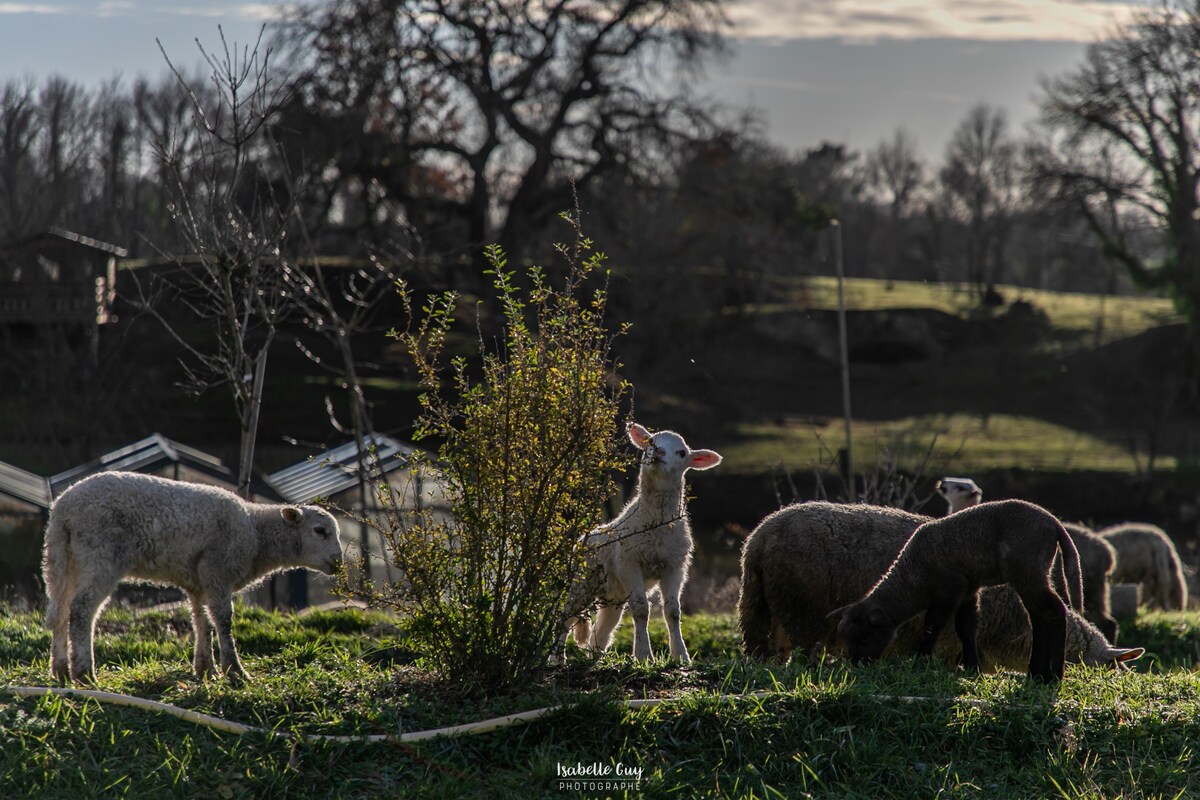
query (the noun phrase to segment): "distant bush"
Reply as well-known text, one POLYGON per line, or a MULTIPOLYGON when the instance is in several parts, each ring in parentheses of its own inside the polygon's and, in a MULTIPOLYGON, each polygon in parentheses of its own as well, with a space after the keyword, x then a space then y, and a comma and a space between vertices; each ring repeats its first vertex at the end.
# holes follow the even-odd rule
POLYGON ((616 366, 610 354, 613 336, 605 327, 606 290, 603 285, 603 258, 577 230, 575 245, 558 247, 566 266, 561 286, 552 286, 541 267, 529 268, 526 287, 521 289, 498 246, 486 250, 504 329, 494 340, 479 333, 479 361, 445 357, 445 345, 454 322, 457 297, 451 292, 432 298, 416 315, 406 294, 410 325, 402 332, 393 332, 415 362, 424 390, 416 438, 438 443, 438 460, 418 461, 416 472, 441 483, 450 515, 440 515, 431 507, 398 508, 396 492, 383 492, 388 519, 380 526, 396 580, 368 593, 370 603, 408 613, 410 641, 436 669, 458 682, 495 689, 535 678, 545 667, 567 613, 567 590, 582 565, 581 536, 600 522, 605 501, 614 493, 613 471, 624 466, 619 405, 627 386, 614 378, 616 366))

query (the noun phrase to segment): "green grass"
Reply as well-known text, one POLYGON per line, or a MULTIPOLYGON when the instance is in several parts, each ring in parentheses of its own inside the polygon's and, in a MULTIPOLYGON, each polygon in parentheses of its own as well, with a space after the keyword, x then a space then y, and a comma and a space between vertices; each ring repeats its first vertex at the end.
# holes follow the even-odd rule
MULTIPOLYGON (((1132 296, 1108 296, 1067 292, 1052 292, 1013 286, 998 286, 1007 302, 1026 301, 1045 313, 1051 327, 1061 332, 1095 334, 1098 320, 1103 319, 1100 344, 1134 335, 1152 327, 1183 320, 1167 298, 1132 296)), ((873 310, 903 308, 931 308, 964 318, 978 313, 978 301, 972 285, 955 283, 938 284, 909 281, 889 281, 878 279, 848 279, 845 287, 846 303, 848 310, 873 310)), ((836 309, 836 279, 821 276, 797 279, 801 288, 795 299, 799 306, 816 309, 836 309)))
MULTIPOLYGON (((99 640, 100 688, 150 697, 234 720, 289 732, 368 733, 420 729, 564 702, 571 708, 543 721, 472 737, 407 744, 300 742, 279 737, 219 733, 160 714, 71 699, 0 699, 0 797, 244 798, 578 797, 556 785, 559 765, 598 765, 643 769, 638 789, 613 796, 774 798, 793 797, 1184 797, 1200 793, 1194 744, 1200 737, 1200 684, 1193 671, 1200 653, 1200 613, 1146 615, 1123 629, 1123 639, 1152 647, 1142 672, 1071 668, 1058 692, 1013 675, 967 677, 933 665, 903 661, 856 669, 829 662, 768 667, 738 658, 736 625, 729 615, 687 617, 683 628, 697 662, 690 668, 629 660, 629 625, 622 626, 614 652, 594 664, 578 658, 541 684, 501 696, 463 694, 413 665, 388 617, 351 611, 295 617, 239 608, 235 629, 254 682, 236 689, 221 681, 198 682, 189 675, 183 614, 111 612, 104 616, 99 640), (655 708, 629 710, 615 702, 626 697, 672 697, 655 708), (770 689, 766 698, 733 700, 721 695, 770 689)), ((44 684, 49 639, 35 614, 0 615, 0 684, 44 684)), ((666 636, 656 620, 651 639, 661 649, 666 636)))
MULTIPOLYGON (((853 421, 856 467, 895 460, 902 469, 912 470, 922 462, 935 436, 937 440, 929 466, 970 472, 1017 467, 1031 470, 1133 472, 1146 467, 1146 453, 1130 454, 1126 441, 1137 433, 1140 448, 1145 451, 1143 416, 1117 416, 1088 432, 1089 416, 1067 412, 1080 388, 1062 360, 1165 324, 1183 321, 1166 298, 1121 296, 1117 297, 1040 291, 1009 286, 999 287, 1009 305, 994 309, 981 309, 973 288, 965 284, 930 284, 918 282, 851 279, 846 282, 847 307, 852 310, 933 309, 965 319, 1007 314, 1013 302, 1026 301, 1046 317, 1034 338, 1007 343, 1008 350, 1028 356, 1028 365, 1020 371, 1020 380, 997 382, 991 372, 992 353, 985 348, 975 357, 966 356, 984 340, 974 340, 927 369, 955 371, 965 385, 961 398, 950 385, 929 384, 946 413, 933 413, 912 402, 914 388, 926 379, 909 364, 889 373, 877 365, 851 365, 851 385, 856 398, 877 399, 895 391, 902 412, 883 402, 856 404, 859 415, 853 421), (1050 395, 1033 414, 1046 410, 1045 419, 1032 416, 1026 401, 1032 391, 1050 395), (957 409, 990 408, 1003 412, 1019 407, 1017 413, 963 413, 957 409), (1062 391, 1045 391, 1061 385, 1062 391)), ((723 449, 723 473, 758 474, 778 466, 792 472, 834 467, 834 454, 844 443, 843 421, 824 398, 825 416, 811 418, 800 404, 794 417, 781 413, 789 399, 774 397, 774 387, 764 382, 742 401, 749 404, 757 392, 773 399, 770 413, 745 412, 723 449)), ((781 303, 753 305, 739 310, 752 316, 836 308, 836 281, 827 277, 782 278, 781 303)), ((1104 384, 1091 389, 1108 397, 1119 390, 1126 390, 1126 406, 1140 402, 1127 388, 1104 384)), ((1154 468, 1174 470, 1178 463, 1168 444, 1154 468)))
MULTIPOLYGON (((1007 415, 936 414, 892 420, 854 420, 852 428, 859 468, 893 459, 903 470, 915 470, 927 456, 931 467, 951 469, 967 463, 973 471, 982 471, 1020 465, 1025 469, 1061 472, 1080 470, 1134 472, 1138 467, 1128 449, 1095 436, 1035 418, 1007 415)), ((836 463, 832 453, 844 443, 844 423, 839 419, 793 419, 775 423, 745 423, 736 428, 737 442, 723 447, 723 470, 733 473, 761 473, 766 465, 776 465, 795 473, 836 463)), ((1156 468, 1174 469, 1176 458, 1162 455, 1156 462, 1156 468)))

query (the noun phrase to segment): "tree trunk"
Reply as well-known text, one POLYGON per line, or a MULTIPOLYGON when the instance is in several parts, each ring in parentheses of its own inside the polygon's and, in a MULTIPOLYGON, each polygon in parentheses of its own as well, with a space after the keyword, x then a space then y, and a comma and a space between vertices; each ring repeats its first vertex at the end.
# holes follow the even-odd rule
POLYGON ((251 500, 251 485, 257 430, 261 408, 267 358, 272 334, 256 355, 250 403, 242 421, 240 462, 238 476, 238 494, 246 500, 251 500))

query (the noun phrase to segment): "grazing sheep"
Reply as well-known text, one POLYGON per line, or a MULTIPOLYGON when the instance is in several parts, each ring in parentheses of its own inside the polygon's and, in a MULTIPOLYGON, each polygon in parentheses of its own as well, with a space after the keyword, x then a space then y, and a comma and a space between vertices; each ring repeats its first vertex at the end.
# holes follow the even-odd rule
POLYGON ((691 450, 680 435, 671 431, 650 432, 639 424, 630 424, 628 435, 633 444, 644 451, 635 495, 615 519, 588 534, 585 539, 589 560, 586 577, 571 591, 570 608, 579 610, 598 598, 599 604, 594 625, 582 618, 570 620, 577 642, 598 653, 607 649, 625 608, 629 608, 635 626, 633 656, 641 661, 651 656, 648 626, 649 605, 647 591, 657 585, 662 598, 664 619, 669 632, 669 654, 683 663, 691 661, 680 631, 680 595, 687 576, 693 545, 684 497, 684 474, 688 469, 707 470, 719 464, 723 458, 713 450, 691 450))
POLYGON ((1006 583, 1014 588, 1028 612, 1033 630, 1029 674, 1032 678, 1049 682, 1062 679, 1065 658, 1066 606, 1049 579, 1051 568, 1065 569, 1071 580, 1067 584, 1072 606, 1082 608, 1078 555, 1070 538, 1057 519, 1038 506, 1014 499, 979 505, 921 525, 904 546, 891 568, 863 599, 830 613, 838 622, 838 636, 854 660, 877 659, 895 637, 899 624, 925 610, 925 627, 917 653, 931 654, 939 634, 951 615, 962 646, 962 663, 968 670, 980 667, 976 641, 978 594, 981 587, 1006 583), (1061 563, 1054 560, 1061 552, 1061 563))
POLYGON ((1173 543, 1162 529, 1150 524, 1127 523, 1103 529, 1097 533, 1115 548, 1117 558, 1112 580, 1117 583, 1141 583, 1143 603, 1166 610, 1180 610, 1188 607, 1188 592, 1179 556, 1173 543))
MULTIPOLYGON (((888 569, 915 529, 931 518, 885 507, 812 502, 785 507, 766 518, 747 538, 742 557, 743 584, 738 609, 744 649, 752 657, 785 659, 794 647, 809 655, 822 648, 841 653, 828 613, 863 596, 888 569)), ((980 592, 978 642, 981 669, 989 672, 1001 667, 1026 670, 1032 641, 1030 621, 1017 594, 1009 586, 988 587, 980 592)), ((1066 660, 1092 665, 1127 660, 1141 655, 1141 649, 1113 649, 1088 622, 1068 608, 1066 647, 1066 660)), ((916 619, 907 624, 889 651, 898 654, 914 654, 921 634, 916 619)), ((939 639, 935 652, 942 658, 957 663, 959 648, 952 632, 946 631, 939 639)))
MULTIPOLYGON (((1009 584, 984 588, 979 594, 978 637, 981 670, 988 673, 1002 669, 1025 671, 1030 663, 1033 638, 1029 617, 1017 592, 1009 584)), ((1119 648, 1092 622, 1068 607, 1065 644, 1065 660, 1089 665, 1118 665, 1141 657, 1145 652, 1144 648, 1119 648)), ((948 660, 959 655, 953 636, 947 631, 938 641, 939 654, 948 660)))
POLYGON ((748 536, 742 550, 742 588, 738 607, 739 621, 746 655, 761 659, 780 654, 771 644, 783 632, 789 647, 799 647, 809 654, 819 646, 832 650, 837 645, 829 613, 864 596, 891 565, 914 531, 930 518, 887 507, 811 502, 784 507, 765 518, 748 536))
MULTIPOLYGON (((1083 589, 1083 615, 1099 629, 1111 644, 1117 644, 1118 624, 1111 614, 1109 590, 1116 554, 1111 545, 1082 524, 1064 523, 1064 527, 1070 535, 1079 555, 1083 589)), ((982 500, 982 490, 970 479, 948 478, 938 481, 937 491, 947 500, 949 514, 979 504, 982 500)))
POLYGON ((95 681, 93 641, 95 619, 122 577, 176 586, 189 595, 195 638, 193 666, 197 675, 206 677, 213 669, 212 627, 218 635, 222 670, 232 681, 246 678, 231 631, 232 594, 281 569, 301 566, 333 575, 342 559, 337 522, 328 512, 316 507, 248 503, 227 490, 134 473, 106 472, 90 476, 67 489, 52 505, 45 537, 43 569, 48 597, 47 624, 52 633, 51 675, 58 680, 95 681))

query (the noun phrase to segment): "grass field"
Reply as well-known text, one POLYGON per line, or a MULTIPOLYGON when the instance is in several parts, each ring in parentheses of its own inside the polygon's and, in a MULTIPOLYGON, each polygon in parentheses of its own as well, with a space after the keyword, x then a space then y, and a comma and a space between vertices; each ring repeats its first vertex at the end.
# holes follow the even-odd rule
MULTIPOLYGON (((1099 324, 1099 344, 1134 335, 1151 327, 1184 320, 1167 298, 1136 296, 1111 296, 1065 292, 1054 292, 1003 285, 996 288, 1008 302, 1025 301, 1045 313, 1051 328, 1064 333, 1096 333, 1099 324)), ((957 283, 931 283, 860 278, 847 280, 845 289, 846 305, 848 310, 873 310, 903 308, 932 308, 964 318, 978 313, 979 306, 973 285, 957 283)), ((803 293, 800 297, 806 306, 815 309, 836 309, 836 279, 820 276, 803 279, 803 293)))
MULTIPOLYGON (((984 797, 988 798, 1185 797, 1200 793, 1195 743, 1200 735, 1200 684, 1193 671, 1200 657, 1200 614, 1150 614, 1125 627, 1122 640, 1151 648, 1137 672, 1072 667, 1058 692, 1013 675, 967 677, 933 665, 903 661, 850 670, 837 662, 765 667, 738 658, 735 622, 729 615, 687 617, 684 630, 697 661, 689 668, 636 662, 614 653, 593 664, 580 659, 557 671, 544 683, 510 695, 485 696, 448 688, 413 663, 389 618, 352 610, 296 617, 240 608, 235 627, 253 683, 241 688, 191 678, 183 613, 108 611, 99 640, 100 688, 151 698, 282 733, 359 734, 418 730, 562 703, 566 711, 533 723, 476 736, 403 744, 307 742, 276 735, 220 733, 164 715, 71 698, 0 700, 0 797, 60 798, 269 797, 317 798, 492 797, 984 797), (560 769, 617 770, 642 771, 632 787, 592 793, 558 785, 560 769), (654 708, 628 709, 618 701, 638 697, 670 698, 654 708), (731 700, 727 695, 766 690, 764 697, 731 700)), ((49 639, 35 614, 0 615, 0 685, 44 684, 49 639)), ((651 639, 661 648, 665 633, 656 622, 651 639)), ((624 626, 617 646, 626 653, 629 630, 624 626)))
MULTIPOLYGON (((847 307, 852 310, 932 309, 973 322, 961 340, 941 341, 945 351, 919 361, 850 363, 856 465, 861 469, 891 461, 911 471, 929 456, 929 466, 953 472, 1016 468, 1061 472, 1082 470, 1131 473, 1146 469, 1148 451, 1155 449, 1155 469, 1172 470, 1192 456, 1190 422, 1174 419, 1174 435, 1149 434, 1166 428, 1158 418, 1175 391, 1151 353, 1124 342, 1157 327, 1183 321, 1167 298, 1089 295, 1000 286, 1008 305, 984 310, 969 285, 854 279, 846 282, 847 307), (1032 315, 999 325, 1018 300, 1031 304, 1042 321, 1029 330, 1032 315)), ((735 396, 740 419, 724 449, 726 473, 757 474, 781 467, 792 472, 832 467, 844 437, 836 363, 778 359, 763 365, 763 353, 740 354, 723 365, 729 385, 748 387, 735 396), (804 377, 815 372, 820 377, 815 391, 804 377)), ((781 294, 787 302, 740 308, 748 316, 836 309, 836 282, 829 277, 795 277, 781 294)), ((804 353, 806 339, 799 337, 779 349, 804 353)))
MULTIPOLYGON (((936 414, 892 420, 854 420, 853 433, 859 469, 890 462, 910 472, 925 463, 936 472, 954 471, 965 464, 975 471, 1021 466, 1026 469, 1056 471, 1090 470, 1132 473, 1146 461, 1143 453, 1137 461, 1127 448, 1093 435, 1035 418, 1010 415, 936 414)), ((817 466, 835 464, 834 452, 845 442, 842 419, 791 419, 774 423, 749 423, 737 426, 738 442, 723 447, 723 469, 736 473, 760 472, 764 464, 774 464, 793 472, 808 471, 817 466)), ((1156 461, 1156 468, 1175 469, 1178 459, 1164 455, 1156 461)))

